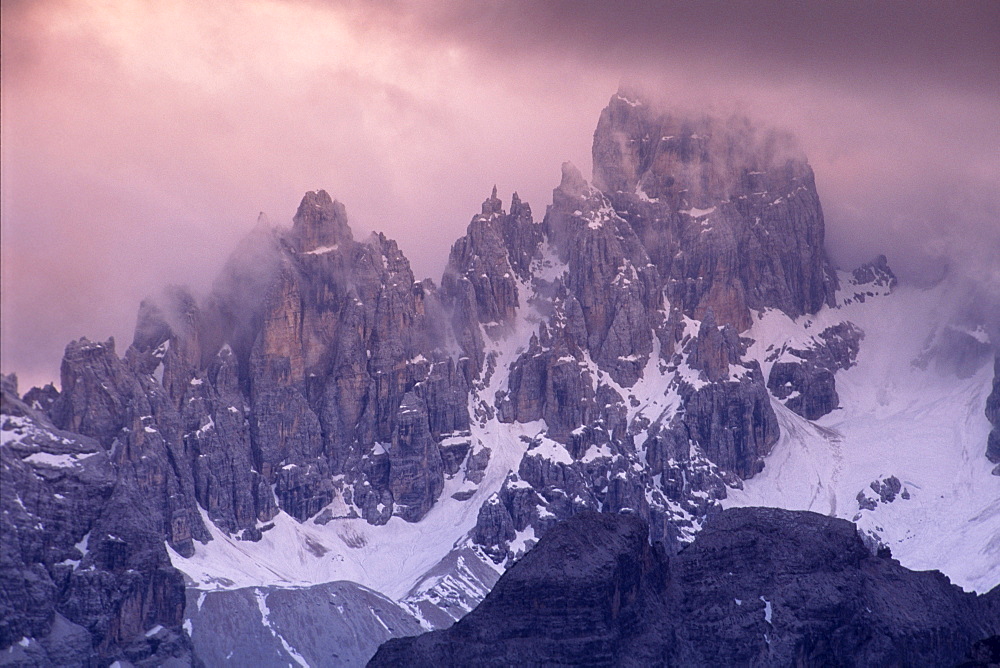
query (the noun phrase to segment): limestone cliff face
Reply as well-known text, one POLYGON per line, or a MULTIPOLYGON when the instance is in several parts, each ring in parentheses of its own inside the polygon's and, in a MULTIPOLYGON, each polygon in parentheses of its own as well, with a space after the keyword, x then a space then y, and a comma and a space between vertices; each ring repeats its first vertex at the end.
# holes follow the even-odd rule
POLYGON ((579 306, 586 331, 586 345, 595 361, 622 385, 632 385, 637 379, 653 348, 654 329, 664 318, 659 275, 629 224, 616 213, 605 196, 587 184, 574 166, 566 162, 563 166, 561 183, 553 192, 553 203, 546 212, 545 225, 547 236, 559 257, 568 267, 565 283, 567 290, 579 306))
POLYGON ((792 411, 813 421, 837 408, 840 400, 835 388, 835 373, 839 370, 846 370, 854 365, 864 333, 852 323, 844 322, 826 329, 813 338, 812 345, 806 348, 788 348, 775 352, 775 356, 780 359, 773 364, 768 379, 768 389, 792 411))
MULTIPOLYGON (((237 327, 227 338, 253 340, 246 363, 236 363, 243 373, 253 470, 267 484, 273 484, 278 506, 302 521, 314 515, 339 495, 355 504, 359 515, 380 524, 393 515, 393 466, 402 470, 412 463, 404 458, 386 460, 381 454, 398 430, 399 407, 407 392, 416 392, 425 404, 421 419, 428 436, 437 442, 446 435, 468 429, 466 377, 441 347, 447 340, 442 308, 433 284, 416 282, 407 261, 395 243, 378 233, 362 243, 353 239, 343 206, 321 191, 305 195, 289 231, 278 234, 273 244, 275 269, 265 292, 258 322, 249 322, 250 335, 237 327), (343 475, 339 487, 331 479, 343 475)), ((432 450, 425 463, 438 483, 421 487, 427 498, 416 500, 410 492, 399 513, 416 522, 431 506, 442 479, 440 452, 432 450)), ((271 509, 258 506, 255 516, 264 520, 271 509)), ((223 310, 236 299, 221 297, 223 310)))
POLYGON ((413 392, 408 392, 399 406, 388 456, 389 466, 389 487, 399 515, 410 521, 416 521, 423 517, 431 508, 443 489, 443 463, 440 449, 430 433, 426 408, 423 401, 413 392))
POLYGON ((778 134, 758 131, 745 120, 687 119, 659 112, 635 93, 623 91, 614 96, 600 116, 593 147, 595 185, 606 193, 618 213, 630 223, 664 278, 667 297, 690 317, 701 320, 711 308, 720 324, 731 324, 740 332, 750 326, 749 309, 778 308, 793 316, 814 312, 832 300, 836 282, 825 255, 823 217, 811 169, 778 134))
POLYGON ((688 319, 681 307, 665 298, 670 289, 630 221, 613 207, 612 200, 588 183, 572 165, 566 164, 545 218, 536 261, 531 267, 528 302, 542 320, 526 349, 512 363, 496 399, 499 420, 526 423, 544 419, 545 428, 530 444, 521 464, 482 512, 473 540, 497 562, 516 557, 516 535, 529 530, 537 537, 555 523, 585 509, 632 510, 651 523, 655 539, 676 550, 678 540, 687 540, 711 507, 726 496, 726 488, 762 470, 763 459, 778 440, 778 425, 758 363, 743 360, 747 347, 732 324, 718 326, 714 309, 709 306, 700 323, 688 319), (640 404, 632 390, 640 381, 655 382, 659 377, 663 395, 677 397, 651 420, 648 415, 629 417, 640 404))
POLYGON ((202 521, 195 497, 191 460, 185 455, 183 425, 180 413, 162 385, 151 375, 131 367, 117 356, 113 339, 100 343, 82 339, 68 344, 62 366, 63 390, 50 411, 55 427, 94 438, 107 450, 112 461, 119 468, 119 478, 130 479, 137 488, 143 490, 143 505, 148 507, 146 521, 154 533, 162 532, 172 547, 182 554, 191 555, 194 551, 193 540, 208 540, 209 534, 202 521))
POLYGON ((442 281, 442 295, 452 313, 452 324, 458 343, 478 374, 481 368, 485 345, 480 325, 487 327, 495 334, 503 332, 511 325, 520 302, 517 281, 530 278, 530 263, 537 255, 541 236, 541 226, 534 223, 530 207, 514 194, 509 213, 504 210, 494 188, 491 196, 483 203, 481 213, 472 219, 465 235, 453 245, 442 281))

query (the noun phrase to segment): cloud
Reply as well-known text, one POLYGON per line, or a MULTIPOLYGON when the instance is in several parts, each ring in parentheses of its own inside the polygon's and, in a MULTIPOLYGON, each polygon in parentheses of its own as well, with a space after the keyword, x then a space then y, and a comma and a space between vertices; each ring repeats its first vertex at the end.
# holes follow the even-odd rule
POLYGON ((828 220, 828 240, 834 258, 849 266, 884 251, 905 276, 920 280, 977 254, 986 274, 992 260, 980 251, 996 237, 997 154, 998 6, 994 3, 927 4, 839 3, 834 9, 808 3, 640 3, 397 1, 380 3, 269 0, 229 3, 53 1, 3 3, 2 230, 3 369, 22 372, 24 386, 55 377, 62 348, 70 338, 115 336, 127 346, 139 301, 169 283, 185 283, 204 293, 231 249, 251 230, 260 211, 287 225, 304 191, 323 188, 345 203, 357 236, 375 228, 398 240, 420 276, 439 277, 449 248, 496 182, 506 199, 516 189, 540 218, 566 158, 589 174, 590 141, 601 109, 622 79, 639 79, 678 108, 744 113, 795 133, 813 164, 828 220))

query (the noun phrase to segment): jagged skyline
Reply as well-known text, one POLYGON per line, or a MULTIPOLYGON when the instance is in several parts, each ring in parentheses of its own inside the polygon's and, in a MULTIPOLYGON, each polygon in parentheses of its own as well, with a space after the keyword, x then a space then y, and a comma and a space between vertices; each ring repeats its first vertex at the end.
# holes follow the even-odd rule
MULTIPOLYGON (((110 4, 3 2, 3 372, 20 372, 24 386, 57 379, 60 354, 70 338, 117 336, 127 346, 139 300, 170 282, 185 282, 202 291, 262 209, 276 223, 287 224, 303 191, 324 188, 344 203, 358 233, 377 228, 398 241, 419 275, 438 279, 449 248, 495 182, 505 202, 516 189, 540 217, 558 181, 559 163, 568 158, 590 176, 590 137, 599 112, 623 78, 640 80, 682 108, 741 111, 796 132, 814 168, 827 215, 828 244, 835 260, 848 267, 883 251, 905 280, 930 280, 940 274, 940 265, 979 251, 979 274, 997 233, 996 75, 998 9, 988 2, 952 8, 854 4, 833 10, 765 4, 749 11, 708 4, 695 11, 678 4, 593 6, 585 12, 565 3, 487 4, 397 2, 371 7, 365 3, 259 2, 242 5, 237 21, 231 9, 181 2, 157 9, 135 1, 110 4)), ((996 286, 996 262, 979 279, 996 286)))

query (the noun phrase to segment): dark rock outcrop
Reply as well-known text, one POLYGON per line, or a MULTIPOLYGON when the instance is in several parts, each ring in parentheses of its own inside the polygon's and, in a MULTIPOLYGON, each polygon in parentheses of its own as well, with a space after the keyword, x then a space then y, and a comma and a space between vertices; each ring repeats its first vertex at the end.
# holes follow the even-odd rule
POLYGON ((566 522, 547 534, 542 543, 503 575, 481 605, 448 630, 388 642, 379 649, 369 666, 408 665, 418 666, 473 665, 608 665, 616 655, 628 655, 641 631, 655 629, 669 612, 661 603, 665 582, 662 553, 649 546, 646 525, 635 517, 588 513, 566 522))
POLYGON ((898 282, 888 263, 886 255, 880 255, 871 261, 862 265, 853 271, 851 276, 843 287, 844 294, 843 303, 848 304, 855 302, 863 303, 868 299, 890 294, 895 288, 898 282))
POLYGON ((735 474, 741 478, 749 478, 763 469, 763 459, 778 440, 779 430, 777 419, 771 407, 760 369, 755 361, 739 369, 743 372, 736 379, 707 384, 697 389, 683 383, 681 387, 681 394, 684 399, 681 420, 685 431, 681 435, 697 445, 710 460, 724 470, 735 474))
POLYGON ((689 347, 688 365, 694 369, 703 371, 708 382, 716 382, 729 379, 730 365, 738 364, 745 351, 735 330, 729 325, 719 328, 716 323, 713 311, 709 310, 699 328, 697 337, 693 338, 689 347))
POLYGON ((938 572, 912 572, 888 557, 873 555, 864 545, 852 523, 811 513, 762 508, 729 509, 712 518, 693 543, 672 557, 647 542, 647 526, 635 516, 585 513, 555 527, 522 559, 506 572, 481 605, 449 629, 390 641, 381 647, 368 666, 550 665, 632 666, 807 665, 955 665, 982 639, 998 633, 1000 613, 986 596, 964 593, 938 572))
POLYGON ((839 401, 833 371, 809 363, 789 362, 776 362, 772 367, 768 377, 768 387, 777 399, 782 400, 789 409, 807 419, 814 420, 825 415, 838 407, 839 401))
POLYGON ((995 357, 994 366, 994 375, 992 391, 987 399, 985 413, 992 427, 988 437, 986 453, 989 460, 997 465, 993 471, 994 475, 1000 475, 1000 353, 995 357))
POLYGON ((392 493, 398 515, 409 521, 417 521, 430 510, 443 488, 443 464, 439 447, 433 440, 427 424, 427 413, 423 402, 412 392, 405 395, 399 409, 388 455, 390 476, 389 489, 392 493))
MULTIPOLYGON (((163 455, 161 442, 117 440, 111 450, 94 438, 56 428, 47 417, 18 399, 14 382, 4 382, 0 420, 4 443, 0 451, 0 498, 4 510, 0 518, 0 662, 27 665, 88 665, 122 659, 137 665, 159 665, 170 659, 189 664, 193 661, 189 637, 181 629, 184 600, 183 576, 170 565, 163 537, 177 537, 180 522, 163 514, 165 488, 162 481, 174 473, 155 459, 163 455)), ((80 378, 77 392, 71 392, 65 414, 104 435, 96 425, 113 425, 119 409, 113 402, 85 401, 81 388, 91 386, 93 379, 77 374, 70 363, 69 375, 80 378)), ((76 345, 75 355, 96 355, 108 381, 127 384, 122 370, 105 355, 113 344, 82 343, 76 345)))
MULTIPOLYGON (((910 492, 895 475, 886 477, 882 476, 871 482, 868 487, 859 491, 856 498, 860 512, 853 518, 855 522, 861 518, 861 511, 876 509, 880 503, 885 504, 892 503, 899 498, 906 500, 911 498, 910 492)), ((873 541, 881 541, 875 536, 868 536, 873 541)))
POLYGON ((836 391, 835 374, 837 370, 846 370, 854 365, 864 333, 851 322, 843 322, 827 328, 813 338, 810 346, 801 349, 786 347, 773 353, 772 359, 780 359, 772 365, 768 378, 768 389, 791 410, 807 419, 814 420, 831 412, 839 406, 839 397, 836 391))
POLYGON ((898 282, 888 263, 886 256, 880 254, 873 260, 859 267, 852 272, 853 281, 858 285, 869 285, 888 288, 890 290, 894 289, 898 282))
POLYGON ((529 422, 541 419, 545 421, 550 437, 560 442, 567 442, 574 430, 597 418, 598 408, 591 376, 582 360, 582 352, 572 341, 564 337, 544 349, 534 337, 529 347, 513 364, 507 382, 508 389, 498 404, 500 420, 506 422, 529 422))

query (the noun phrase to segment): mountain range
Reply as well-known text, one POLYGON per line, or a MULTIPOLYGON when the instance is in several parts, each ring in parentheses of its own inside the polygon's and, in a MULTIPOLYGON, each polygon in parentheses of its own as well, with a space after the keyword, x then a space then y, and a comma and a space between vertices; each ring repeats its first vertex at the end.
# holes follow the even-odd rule
MULTIPOLYGON (((841 593, 834 618, 817 603, 797 601, 795 619, 747 654, 728 654, 725 643, 705 650, 707 598, 668 632, 687 638, 673 654, 646 641, 665 630, 652 621, 616 651, 660 652, 665 665, 816 661, 851 646, 874 661, 960 661, 974 641, 1000 632, 995 586, 1000 583, 1000 363, 992 323, 954 310, 958 287, 946 280, 923 289, 899 283, 883 255, 850 272, 835 269, 824 248, 825 224, 814 173, 790 137, 742 119, 677 116, 623 88, 608 101, 594 133, 592 181, 567 162, 540 221, 515 192, 506 208, 494 189, 452 248, 441 281, 417 280, 398 245, 380 233, 355 240, 344 206, 322 190, 305 194, 289 227, 273 227, 263 218, 233 253, 206 297, 176 286, 140 304, 133 340, 120 356, 115 341, 71 341, 62 360, 60 384, 21 392, 13 375, 4 378, 2 392, 0 603, 0 664, 267 665, 363 665, 388 639, 449 627, 490 595, 500 599, 432 638, 453 640, 477 624, 496 629, 509 622, 527 573, 543 592, 573 586, 536 544, 567 545, 604 531, 592 558, 641 564, 626 579, 647 597, 618 608, 640 616, 676 614, 683 598, 715 597, 726 562, 701 556, 706 549, 737 556, 748 533, 779 551, 814 545, 866 574, 861 585, 884 606, 872 614, 888 638, 919 636, 924 622, 941 635, 933 647, 857 643, 859 597, 841 593), (816 615, 851 625, 844 645, 793 644, 791 627, 827 634, 816 615), (962 610, 980 626, 937 624, 933 605, 890 583, 903 581, 962 610)), ((761 590, 761 571, 739 568, 750 611, 792 598, 786 576, 779 589, 761 590)), ((416 646, 393 641, 375 659, 391 662, 416 646)), ((808 582, 821 598, 841 586, 824 575, 808 582)), ((429 666, 444 641, 418 640, 429 666)), ((483 656, 469 647, 449 656, 483 656)))

